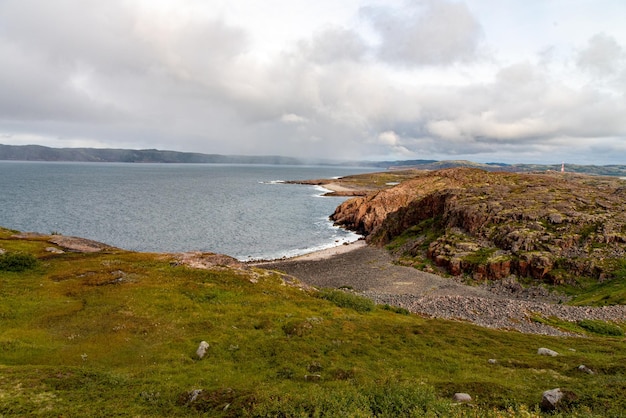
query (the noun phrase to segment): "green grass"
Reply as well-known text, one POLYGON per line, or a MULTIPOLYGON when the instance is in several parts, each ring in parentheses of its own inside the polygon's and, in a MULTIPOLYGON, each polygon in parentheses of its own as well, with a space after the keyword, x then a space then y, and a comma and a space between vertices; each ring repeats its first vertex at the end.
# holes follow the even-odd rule
POLYGON ((429 218, 409 228, 400 235, 394 238, 386 247, 390 252, 401 249, 407 245, 407 243, 414 245, 413 242, 417 241, 418 243, 416 247, 412 249, 410 253, 405 254, 405 256, 417 256, 419 251, 426 251, 429 245, 444 233, 440 225, 441 221, 440 217, 435 217, 433 218, 429 218))
POLYGON ((573 285, 560 286, 556 288, 573 297, 568 304, 582 306, 598 306, 621 305, 626 304, 626 279, 621 278, 609 280, 602 282, 587 278, 579 277, 578 282, 573 285))
POLYGON ((333 302, 336 306, 349 309, 352 309, 358 312, 369 312, 375 309, 375 305, 371 300, 347 291, 331 289, 323 289, 317 294, 321 298, 333 302))
POLYGON ((586 330, 592 333, 602 335, 618 337, 623 337, 624 333, 623 329, 617 325, 598 320, 581 320, 577 322, 577 325, 586 330))
POLYGON ((313 292, 283 285, 280 275, 262 271, 196 270, 173 264, 167 256, 120 251, 94 254, 46 254, 44 241, 12 240, 0 230, 0 248, 32 254, 39 259, 37 267, 20 272, 0 271, 0 416, 335 416, 339 417, 486 416, 536 416, 542 391, 558 387, 576 394, 555 416, 622 416, 626 406, 626 359, 623 337, 607 336, 607 332, 590 332, 586 338, 557 338, 486 329, 460 322, 422 318, 391 307, 374 307, 369 301, 347 292, 332 290, 313 292), (454 392, 469 392, 474 399, 472 408, 450 404, 454 392), (210 344, 207 358, 198 360, 194 352, 202 340, 210 344), (548 347, 562 354, 552 359, 535 355, 538 347, 548 347), (598 372, 592 376, 576 370, 581 363, 598 372), (189 395, 195 390, 202 390, 193 403, 189 395), (488 364, 490 357, 498 360, 497 364, 488 364))
POLYGON ((537 315, 532 316, 533 321, 547 325, 569 332, 577 334, 594 335, 612 337, 624 337, 624 332, 623 327, 626 326, 626 320, 620 325, 610 322, 598 320, 581 320, 574 322, 565 321, 554 317, 547 318, 537 315))

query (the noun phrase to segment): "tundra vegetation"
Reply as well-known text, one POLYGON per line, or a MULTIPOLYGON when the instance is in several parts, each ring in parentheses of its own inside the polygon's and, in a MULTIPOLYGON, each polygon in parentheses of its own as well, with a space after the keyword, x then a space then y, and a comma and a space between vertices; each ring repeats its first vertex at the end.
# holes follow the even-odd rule
POLYGON ((349 292, 311 289, 282 274, 222 261, 194 269, 175 255, 130 252, 108 247, 89 253, 71 252, 51 244, 48 236, 28 236, 0 228, 1 267, 0 272, 0 416, 126 416, 419 417, 423 416, 486 417, 542 416, 539 405, 543 391, 559 387, 567 395, 551 416, 618 417, 626 410, 626 353, 623 334, 625 323, 573 323, 582 337, 559 338, 488 329, 461 322, 423 318, 389 306, 377 306, 349 292), (471 394, 471 405, 454 403, 452 396, 459 392, 471 394), (538 347, 547 347, 560 353, 555 358, 536 355, 538 347), (202 360, 195 352, 202 341, 209 343, 202 360), (578 370, 583 363, 593 374, 578 370))

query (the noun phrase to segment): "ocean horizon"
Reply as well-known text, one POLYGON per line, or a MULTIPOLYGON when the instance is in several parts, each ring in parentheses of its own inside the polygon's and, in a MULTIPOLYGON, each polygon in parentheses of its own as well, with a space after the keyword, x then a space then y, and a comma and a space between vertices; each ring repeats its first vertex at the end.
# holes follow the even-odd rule
POLYGON ((354 174, 377 171, 371 168, 318 166, 246 165, 228 164, 161 164, 31 162, 0 161, 0 226, 26 232, 54 233, 91 239, 131 251, 170 253, 174 252, 201 251, 225 254, 243 261, 291 257, 355 241, 359 235, 334 226, 328 218, 345 197, 323 197, 325 190, 318 186, 288 184, 284 181, 339 177, 354 174))

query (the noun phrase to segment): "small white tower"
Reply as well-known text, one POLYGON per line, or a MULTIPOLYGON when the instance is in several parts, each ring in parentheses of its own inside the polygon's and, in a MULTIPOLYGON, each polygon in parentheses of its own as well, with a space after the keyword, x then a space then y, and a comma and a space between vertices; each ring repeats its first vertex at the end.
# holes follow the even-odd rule
POLYGON ((565 171, 564 161, 563 163, 562 161, 561 172, 562 173, 566 172, 565 171))

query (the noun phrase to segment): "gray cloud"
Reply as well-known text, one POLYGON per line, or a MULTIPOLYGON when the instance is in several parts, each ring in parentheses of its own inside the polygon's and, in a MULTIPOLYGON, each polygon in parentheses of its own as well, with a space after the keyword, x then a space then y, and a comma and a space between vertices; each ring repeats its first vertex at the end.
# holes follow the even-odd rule
POLYGON ((311 42, 301 42, 300 47, 304 53, 308 53, 309 59, 313 62, 324 65, 337 62, 352 61, 359 61, 366 55, 368 48, 364 40, 358 33, 344 28, 336 27, 331 27, 323 30, 315 35, 311 42))
POLYGON ((596 75, 601 76, 614 75, 618 70, 623 70, 626 57, 626 53, 621 45, 611 36, 604 34, 597 34, 590 38, 586 47, 578 52, 577 63, 581 68, 596 75))
POLYGON ((443 65, 471 60, 476 56, 482 34, 481 26, 464 3, 442 0, 414 0, 407 3, 408 8, 400 10, 383 7, 366 7, 361 12, 370 22, 380 37, 380 43, 378 53, 382 59, 391 63, 410 66, 421 65, 443 65))

